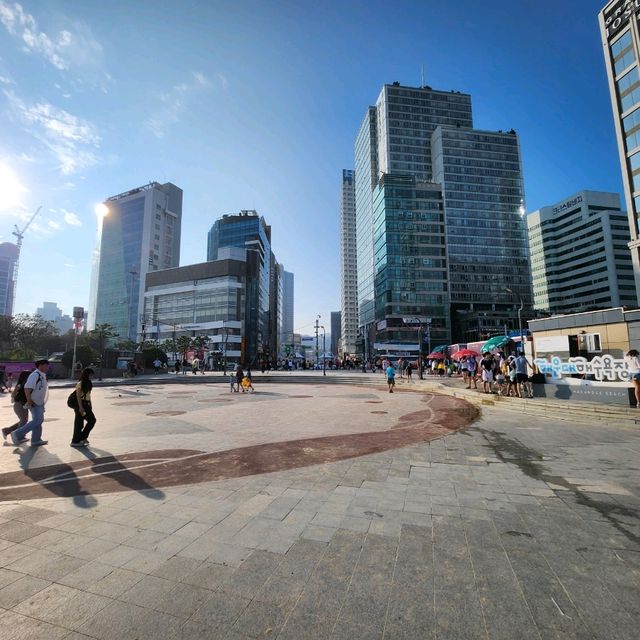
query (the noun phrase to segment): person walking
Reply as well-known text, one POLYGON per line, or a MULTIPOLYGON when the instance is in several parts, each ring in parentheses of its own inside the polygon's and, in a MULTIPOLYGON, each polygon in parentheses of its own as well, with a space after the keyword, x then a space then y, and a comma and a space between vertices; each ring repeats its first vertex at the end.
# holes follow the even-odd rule
POLYGON ((634 349, 628 351, 625 358, 634 388, 636 403, 635 407, 640 409, 640 355, 638 351, 634 349))
POLYGON ((187 374, 187 369, 189 368, 189 364, 187 359, 184 357, 182 363, 182 374, 185 375, 187 374))
POLYGON ((24 406, 31 412, 31 420, 11 433, 10 436, 14 445, 18 446, 28 432, 32 432, 31 445, 33 447, 45 445, 49 442, 42 439, 42 427, 44 419, 45 405, 48 398, 48 384, 46 374, 50 362, 46 359, 40 359, 35 362, 36 369, 30 373, 25 383, 24 387, 26 398, 26 402, 24 406))
POLYGON ((174 367, 176 375, 178 375, 180 372, 181 364, 180 360, 176 360, 175 363, 174 367))
POLYGON ((161 359, 157 358, 153 361, 154 373, 154 374, 158 374, 162 365, 161 359))
POLYGON ((484 352, 480 365, 482 372, 483 389, 484 393, 492 393, 493 375, 494 363, 493 358, 490 352, 484 352))
POLYGON ((196 355, 192 361, 191 365, 192 369, 192 374, 197 375, 199 368, 199 364, 200 364, 199 360, 196 355))
POLYGON ((515 359, 514 361, 516 372, 516 393, 517 397, 524 397, 525 392, 524 385, 528 380, 527 367, 533 369, 524 354, 520 353, 515 359))
POLYGON ((386 371, 387 382, 389 389, 389 393, 393 393, 393 388, 395 385, 395 370, 392 364, 389 361, 386 371))
POLYGON ((244 377, 243 369, 242 368, 240 364, 238 364, 235 374, 236 378, 236 389, 241 390, 244 394, 244 388, 242 388, 242 381, 244 377))
POLYGON ((477 361, 475 357, 471 356, 467 359, 467 363, 468 381, 467 388, 471 390, 471 384, 473 383, 475 389, 477 390, 477 382, 476 378, 477 366, 477 361))
POLYGON ((405 371, 408 384, 412 382, 412 365, 410 361, 407 361, 405 365, 405 371))
POLYGON ((91 393, 93 385, 91 380, 94 374, 94 370, 90 368, 85 368, 82 372, 80 380, 76 386, 75 392, 77 401, 74 410, 75 414, 73 435, 71 443, 71 447, 84 447, 89 445, 88 437, 96 422, 95 416, 92 410, 91 393))
POLYGON ((30 371, 22 371, 19 376, 17 382, 12 391, 11 396, 14 412, 18 418, 18 422, 10 427, 2 428, 2 434, 5 439, 18 428, 26 424, 28 420, 28 412, 25 406, 27 400, 24 388, 24 386, 30 374, 30 371))

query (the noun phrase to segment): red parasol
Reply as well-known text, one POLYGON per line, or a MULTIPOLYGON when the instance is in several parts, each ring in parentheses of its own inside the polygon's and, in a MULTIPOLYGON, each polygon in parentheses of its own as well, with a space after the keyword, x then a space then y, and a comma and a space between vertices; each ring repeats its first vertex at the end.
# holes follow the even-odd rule
POLYGON ((459 359, 463 357, 477 357, 481 354, 473 350, 469 349, 462 349, 453 354, 452 358, 455 359, 459 359))

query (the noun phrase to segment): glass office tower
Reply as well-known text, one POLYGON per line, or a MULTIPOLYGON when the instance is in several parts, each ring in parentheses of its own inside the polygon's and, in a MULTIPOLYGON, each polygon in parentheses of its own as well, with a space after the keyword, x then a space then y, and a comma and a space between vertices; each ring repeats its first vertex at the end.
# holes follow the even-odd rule
POLYGON ((599 18, 602 42, 607 73, 624 187, 630 236, 629 246, 633 263, 637 298, 640 299, 640 75, 638 67, 640 56, 640 2, 616 0, 607 3, 600 13, 599 18))
POLYGON ((271 290, 272 282, 271 271, 272 261, 271 238, 271 228, 255 210, 243 210, 236 214, 225 215, 213 223, 208 236, 208 244, 207 261, 218 260, 219 250, 224 247, 235 247, 248 250, 247 264, 251 266, 257 260, 257 277, 249 277, 246 284, 247 306, 245 333, 247 342, 246 352, 251 358, 251 363, 255 365, 255 358, 266 354, 270 356, 271 334, 275 327, 270 317, 270 313, 277 313, 277 309, 271 309, 271 290))
MULTIPOLYGON (((359 131, 355 144, 357 253, 358 271, 359 329, 362 335, 371 342, 371 328, 389 322, 377 295, 380 263, 373 245, 379 238, 377 225, 389 215, 396 216, 396 202, 380 193, 383 184, 391 185, 389 176, 412 178, 418 183, 439 183, 443 196, 445 233, 440 248, 443 257, 431 256, 429 260, 445 262, 445 286, 441 292, 416 294, 410 287, 410 281, 404 278, 406 298, 417 300, 415 315, 448 323, 439 336, 453 341, 478 340, 491 333, 517 323, 514 305, 518 306, 521 298, 530 310, 531 293, 526 230, 523 217, 524 200, 518 140, 514 132, 488 132, 473 129, 471 96, 455 91, 438 91, 428 87, 407 87, 394 82, 383 86, 375 107, 369 107, 359 131), (371 195, 377 191, 378 200, 374 202, 371 195), (450 305, 443 313, 442 304, 450 305)), ((397 242, 404 242, 406 255, 422 260, 414 235, 406 233, 397 242)), ((421 210, 422 203, 404 198, 404 211, 421 210)), ((429 280, 429 286, 435 286, 436 280, 429 280)), ((436 344, 439 339, 436 333, 432 342, 436 344)))
POLYGON ((0 315, 13 316, 13 310, 15 293, 14 289, 15 285, 15 272, 16 266, 19 256, 19 251, 16 244, 4 242, 0 244, 0 315))
POLYGON ((105 201, 106 213, 101 219, 101 237, 96 265, 97 270, 92 282, 91 301, 89 311, 89 329, 104 323, 111 325, 122 340, 127 339, 137 342, 144 322, 144 290, 146 274, 150 271, 175 267, 179 265, 183 191, 171 183, 161 184, 153 182, 146 185, 109 198, 105 201))
POLYGON ((447 290, 447 271, 445 245, 445 227, 442 194, 440 185, 418 181, 412 176, 397 174, 384 174, 373 192, 375 265, 375 313, 377 325, 376 350, 385 353, 405 352, 417 357, 419 351, 417 333, 413 322, 427 315, 431 330, 431 339, 439 343, 449 341, 449 298, 447 290))
POLYGON ((519 143, 516 132, 493 132, 460 127, 440 126, 433 132, 431 148, 435 182, 442 184, 444 196, 452 334, 464 342, 480 339, 486 335, 503 332, 505 326, 518 330, 516 307, 522 301, 528 310, 532 305, 531 279, 519 143))

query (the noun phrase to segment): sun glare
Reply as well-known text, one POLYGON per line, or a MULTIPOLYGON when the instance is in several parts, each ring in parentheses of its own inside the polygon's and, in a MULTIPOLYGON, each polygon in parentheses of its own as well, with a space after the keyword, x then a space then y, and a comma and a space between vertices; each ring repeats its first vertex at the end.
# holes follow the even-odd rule
POLYGON ((23 208, 22 201, 22 196, 28 191, 21 183, 16 173, 6 164, 0 162, 0 211, 14 211, 23 208))

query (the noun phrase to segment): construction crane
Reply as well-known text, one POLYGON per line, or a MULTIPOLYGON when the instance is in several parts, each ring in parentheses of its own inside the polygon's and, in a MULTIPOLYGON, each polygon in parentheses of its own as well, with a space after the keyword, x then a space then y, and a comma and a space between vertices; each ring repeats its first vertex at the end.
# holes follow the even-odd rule
POLYGON ((11 233, 17 237, 17 255, 14 266, 13 277, 13 296, 11 309, 13 310, 15 306, 15 300, 17 288, 20 254, 22 244, 25 233, 32 223, 42 208, 42 206, 39 206, 25 225, 21 230, 17 225, 13 225, 15 230, 11 233))

